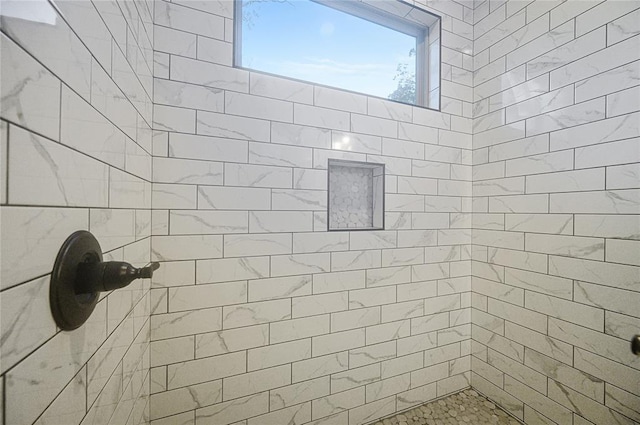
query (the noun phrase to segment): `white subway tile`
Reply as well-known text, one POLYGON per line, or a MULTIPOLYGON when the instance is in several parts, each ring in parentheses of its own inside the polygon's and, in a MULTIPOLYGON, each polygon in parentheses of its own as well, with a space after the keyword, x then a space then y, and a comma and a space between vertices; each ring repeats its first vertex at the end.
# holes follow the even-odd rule
POLYGON ((247 354, 247 370, 250 371, 267 368, 310 358, 311 356, 311 339, 306 339, 300 340, 250 349, 247 354))
POLYGON ((592 76, 607 71, 634 60, 640 59, 640 37, 636 36, 584 57, 555 70, 550 73, 550 88, 554 89, 592 76))
POLYGON ((549 211, 553 213, 575 213, 632 214, 638 211, 638 205, 640 205, 640 191, 633 189, 627 190, 597 191, 588 192, 553 194, 550 195, 549 206, 549 211))
POLYGON ((247 418, 256 416, 265 413, 269 411, 269 391, 264 392, 225 402, 216 404, 197 410, 196 418, 200 424, 211 425, 227 425, 247 418))
POLYGON ((89 157, 15 126, 10 126, 9 152, 8 199, 11 204, 107 207, 109 198, 109 167, 89 157))
POLYGON ((222 325, 222 308, 209 308, 182 312, 154 315, 151 321, 151 339, 156 340, 163 339, 214 331, 221 329, 222 325))
POLYGON ((222 17, 203 12, 190 8, 163 2, 155 7, 155 23, 177 29, 181 29, 187 31, 223 40, 224 36, 223 30, 224 26, 222 17))
POLYGON ((291 340, 306 338, 329 333, 330 329, 330 316, 328 314, 321 316, 311 316, 307 318, 302 318, 270 323, 269 332, 270 343, 274 343, 285 342, 291 340))
POLYGON ((235 329, 224 330, 196 335, 195 346, 195 354, 196 358, 209 357, 266 345, 269 343, 269 325, 266 324, 262 325, 252 326, 235 329))
MULTIPOLYGON (((202 36, 197 36, 197 59, 215 63, 222 65, 231 66, 233 61, 233 47, 231 43, 226 42, 202 36)), ((154 28, 161 28, 157 26, 154 28)))
POLYGON ((244 304, 232 305, 228 305, 223 308, 223 316, 222 320, 224 329, 253 325, 288 319, 291 318, 291 301, 288 299, 266 301, 244 304))
POLYGON ((575 168, 587 168, 599 166, 622 164, 633 162, 640 162, 640 138, 631 139, 577 148, 575 151, 575 168))
MULTIPOLYGON (((312 402, 312 408, 313 418, 322 418, 339 412, 343 412, 355 407, 365 404, 365 387, 358 387, 353 389, 337 393, 317 399, 312 402)), ((335 422, 329 421, 328 424, 332 424, 335 422)), ((348 421, 348 417, 345 422, 345 425, 348 421)), ((318 422, 319 425, 324 422, 318 422)))
POLYGON ((285 100, 293 102, 311 104, 313 103, 313 86, 308 84, 291 80, 285 78, 253 72, 250 75, 250 93, 256 95, 285 100))
POLYGON ((268 255, 287 254, 292 252, 291 234, 250 234, 246 235, 226 235, 224 238, 224 257, 240 257, 251 256, 268 255))
POLYGON ((196 283, 211 283, 268 277, 269 273, 269 257, 248 257, 244 258, 217 259, 205 260, 198 260, 196 263, 196 283))
POLYGON ((232 399, 291 384, 291 368, 288 364, 267 369, 260 370, 226 378, 223 381, 223 399, 228 400, 232 399))
POLYGON ((307 295, 310 295, 312 291, 312 283, 311 276, 305 275, 301 276, 255 280, 249 281, 249 301, 258 301, 307 295))
POLYGON ((347 370, 348 368, 348 352, 346 351, 336 353, 323 356, 316 356, 310 359, 293 363, 291 367, 292 369, 292 382, 299 382, 347 370))
POLYGON ((202 111, 197 111, 197 115, 196 130, 197 134, 202 135, 224 138, 247 140, 268 142, 270 137, 270 126, 269 121, 259 119, 202 111))
POLYGON ((293 211, 250 211, 249 216, 249 231, 252 233, 275 232, 301 232, 312 231, 313 218, 311 212, 293 211))
POLYGON ((298 104, 294 104, 294 123, 307 126, 310 126, 340 130, 350 131, 350 120, 349 113, 336 110, 298 104))
POLYGON ((528 271, 509 268, 505 269, 505 283, 514 286, 529 290, 571 300, 573 292, 573 285, 572 280, 560 277, 555 277, 559 274, 554 271, 553 267, 548 271, 554 275, 547 275, 528 271))
POLYGON ((227 91, 225 94, 225 107, 224 109, 226 114, 237 115, 261 119, 293 123, 293 103, 289 102, 235 92, 227 91))
POLYGON ((585 215, 581 214, 575 216, 575 235, 601 237, 631 239, 640 239, 640 220, 634 215, 624 215, 620 214, 612 215, 585 215))
POLYGON ((224 91, 221 89, 155 78, 154 81, 154 103, 186 108, 203 110, 215 112, 222 112, 224 109, 224 91))
POLYGON ((175 157, 202 160, 237 162, 247 162, 248 158, 248 144, 246 141, 202 136, 190 135, 175 133, 170 133, 169 138, 169 148, 170 156, 175 157))
POLYGON ((299 297, 291 301, 293 316, 297 318, 322 314, 330 313, 338 311, 348 310, 348 293, 346 292, 339 292, 299 297))
MULTIPOLYGON (((323 356, 334 353, 355 348, 361 347, 365 345, 365 329, 355 329, 342 332, 333 333, 326 335, 316 336, 312 338, 312 347, 313 357, 323 356)), ((343 379, 340 373, 332 376, 332 389, 334 392, 339 391, 338 387, 334 387, 334 384, 339 384, 343 379)), ((372 365, 376 366, 378 377, 379 375, 379 365, 372 365)), ((344 374, 351 374, 355 372, 350 370, 344 374)))
POLYGON ((617 287, 621 289, 627 289, 632 290, 639 280, 638 267, 628 265, 618 264, 556 256, 549 256, 549 272, 559 276, 577 280, 617 287))

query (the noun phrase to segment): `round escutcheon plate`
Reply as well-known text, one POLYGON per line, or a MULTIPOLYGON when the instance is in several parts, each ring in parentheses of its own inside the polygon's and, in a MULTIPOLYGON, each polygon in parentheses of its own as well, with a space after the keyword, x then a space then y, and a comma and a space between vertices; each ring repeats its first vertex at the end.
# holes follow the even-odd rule
POLYGON ((51 277, 50 286, 50 306, 56 324, 63 330, 72 330, 81 326, 89 318, 97 303, 100 293, 77 294, 76 290, 78 265, 84 262, 102 262, 102 255, 100 245, 93 235, 86 231, 76 231, 64 242, 56 258, 51 277))

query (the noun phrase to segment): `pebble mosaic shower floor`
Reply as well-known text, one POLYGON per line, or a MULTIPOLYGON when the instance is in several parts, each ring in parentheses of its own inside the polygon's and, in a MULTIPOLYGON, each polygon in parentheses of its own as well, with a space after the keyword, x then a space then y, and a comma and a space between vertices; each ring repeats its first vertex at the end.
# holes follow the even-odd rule
POLYGON ((430 402, 389 418, 374 423, 373 425, 460 425, 522 425, 519 421, 510 416, 486 398, 473 390, 466 390, 435 401, 430 402))

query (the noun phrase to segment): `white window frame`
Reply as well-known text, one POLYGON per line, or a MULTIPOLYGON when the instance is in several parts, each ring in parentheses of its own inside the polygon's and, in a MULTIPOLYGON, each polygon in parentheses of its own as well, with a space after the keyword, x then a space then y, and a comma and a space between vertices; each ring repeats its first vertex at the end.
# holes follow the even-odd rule
MULTIPOLYGON (((429 45, 430 27, 435 24, 441 22, 441 18, 434 14, 416 7, 401 0, 309 0, 314 2, 408 35, 416 38, 416 67, 415 71, 416 85, 416 97, 414 106, 440 110, 440 99, 438 99, 438 108, 429 107, 429 94, 433 88, 429 86, 430 77, 429 70, 437 66, 439 76, 440 72, 440 61, 436 64, 430 64, 429 45)), ((243 0, 235 0, 234 21, 234 58, 233 62, 234 67, 243 68, 241 60, 242 56, 242 10, 243 0)), ((397 101, 367 93, 356 92, 358 93, 395 102, 397 101)), ((250 68, 244 68, 256 72, 270 74, 267 72, 250 68)), ((302 80, 305 82, 322 86, 327 86, 316 82, 302 80)), ((281 74, 273 74, 284 78, 295 79, 281 74)), ((437 40, 441 39, 439 28, 437 40)), ((329 86, 341 90, 346 89, 329 86)))

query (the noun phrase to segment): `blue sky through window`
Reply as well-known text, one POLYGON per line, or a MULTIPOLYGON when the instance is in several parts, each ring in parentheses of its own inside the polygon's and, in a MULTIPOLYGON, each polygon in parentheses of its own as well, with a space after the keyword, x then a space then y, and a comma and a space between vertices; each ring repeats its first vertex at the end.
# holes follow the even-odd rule
POLYGON ((387 98, 398 87, 398 82, 394 81, 399 63, 407 64, 407 69, 415 71, 415 56, 410 56, 409 52, 416 47, 416 38, 308 0, 244 0, 243 5, 242 44, 242 66, 267 72, 387 98))

